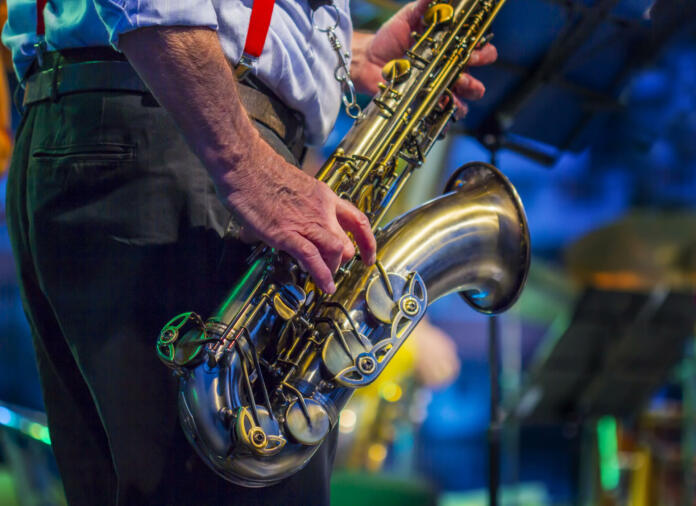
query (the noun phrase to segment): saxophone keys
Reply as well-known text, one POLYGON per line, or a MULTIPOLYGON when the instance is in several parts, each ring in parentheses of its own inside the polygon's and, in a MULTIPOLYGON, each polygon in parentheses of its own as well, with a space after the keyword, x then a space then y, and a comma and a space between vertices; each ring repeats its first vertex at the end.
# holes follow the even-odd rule
POLYGON ((437 3, 429 8, 424 15, 424 23, 429 26, 433 25, 437 26, 449 22, 454 17, 454 10, 451 4, 444 3, 437 3))
MULTIPOLYGON (((370 351, 371 345, 367 339, 363 336, 364 342, 356 337, 352 331, 339 329, 342 333, 339 337, 335 331, 331 333, 324 343, 322 350, 322 361, 323 365, 333 380, 345 385, 349 385, 348 381, 361 381, 364 375, 356 368, 356 359, 370 351), (347 373, 347 381, 343 380, 347 373), (346 371, 354 371, 349 373, 346 371)), ((369 367, 369 364, 363 362, 364 366, 369 367)))
POLYGON ((374 277, 370 282, 365 293, 366 303, 371 315, 384 324, 391 324, 398 312, 398 302, 402 294, 407 283, 407 279, 403 276, 395 273, 388 273, 380 269, 380 275, 374 277))
POLYGON ((156 346, 159 358, 168 366, 175 369, 187 365, 197 359, 203 347, 201 341, 205 342, 205 325, 198 314, 191 312, 187 312, 176 316, 169 321, 160 332, 156 346))
POLYGON ((193 312, 187 312, 178 315, 171 319, 163 328, 160 333, 159 342, 163 344, 172 344, 180 337, 182 329, 189 330, 186 326, 191 324, 200 331, 204 331, 205 327, 200 316, 193 312))
POLYGON ((386 81, 397 84, 404 81, 410 76, 411 70, 411 62, 407 59, 394 59, 385 64, 382 70, 382 75, 386 81))
POLYGON ((305 410, 296 399, 289 406, 286 412, 286 418, 285 425, 290 435, 298 442, 305 445, 313 446, 322 442, 330 430, 330 420, 327 410, 316 400, 309 398, 304 398, 305 410))
POLYGON ((271 456, 277 454, 285 446, 286 441, 282 436, 280 432, 280 428, 276 420, 271 417, 265 408, 258 406, 257 411, 260 426, 256 424, 253 416, 251 410, 245 407, 239 408, 236 417, 235 431, 237 439, 245 446, 254 453, 261 456, 271 456))
POLYGON ((280 287, 280 289, 273 295, 273 305, 275 310, 282 319, 287 321, 294 317, 305 303, 307 299, 305 291, 297 285, 291 284, 287 284, 280 287))

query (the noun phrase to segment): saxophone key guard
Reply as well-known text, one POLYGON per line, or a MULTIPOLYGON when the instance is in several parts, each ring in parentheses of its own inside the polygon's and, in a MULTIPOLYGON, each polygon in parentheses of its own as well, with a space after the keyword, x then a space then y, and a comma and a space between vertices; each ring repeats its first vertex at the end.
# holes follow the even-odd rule
POLYGON ((411 272, 405 275, 386 272, 378 261, 377 266, 377 273, 369 283, 365 295, 368 311, 378 320, 377 329, 370 333, 375 336, 376 341, 371 341, 358 332, 359 339, 353 338, 357 331, 342 332, 343 339, 348 345, 348 350, 337 337, 336 329, 327 339, 322 355, 325 367, 333 376, 333 380, 344 386, 353 387, 365 386, 373 382, 380 374, 423 316, 427 307, 427 295, 424 282, 417 272, 411 272))

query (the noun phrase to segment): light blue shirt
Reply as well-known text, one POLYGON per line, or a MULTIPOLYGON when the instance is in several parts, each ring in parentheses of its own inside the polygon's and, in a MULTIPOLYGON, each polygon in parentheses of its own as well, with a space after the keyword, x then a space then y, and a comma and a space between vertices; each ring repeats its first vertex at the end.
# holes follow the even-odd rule
MULTIPOLYGON (((50 0, 44 11, 46 33, 45 38, 49 50, 91 46, 104 46, 110 44, 117 48, 120 34, 145 26, 202 26, 217 30, 225 54, 234 63, 239 61, 245 41, 253 0, 50 0)), ((333 75, 338 59, 326 36, 312 26, 310 8, 306 0, 276 0, 270 27, 264 50, 253 71, 286 105, 303 114, 310 144, 318 144, 324 141, 333 127, 340 105, 340 88, 333 75)), ((21 79, 35 57, 36 29, 36 0, 8 0, 8 20, 2 32, 2 41, 12 52, 16 72, 21 79)), ((334 0, 338 11, 338 24, 336 31, 344 47, 349 48, 352 32, 348 0, 334 0)), ((320 27, 332 26, 336 21, 333 9, 322 7, 315 14, 316 24, 320 27)))

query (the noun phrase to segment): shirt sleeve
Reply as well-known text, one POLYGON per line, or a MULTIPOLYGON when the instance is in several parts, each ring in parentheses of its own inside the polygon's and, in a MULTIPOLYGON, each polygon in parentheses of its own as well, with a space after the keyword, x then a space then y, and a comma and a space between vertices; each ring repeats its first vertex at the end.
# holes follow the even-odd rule
POLYGON ((217 15, 211 0, 94 0, 94 4, 99 16, 107 28, 110 44, 117 49, 119 37, 122 33, 148 26, 194 26, 205 27, 218 30, 217 15))

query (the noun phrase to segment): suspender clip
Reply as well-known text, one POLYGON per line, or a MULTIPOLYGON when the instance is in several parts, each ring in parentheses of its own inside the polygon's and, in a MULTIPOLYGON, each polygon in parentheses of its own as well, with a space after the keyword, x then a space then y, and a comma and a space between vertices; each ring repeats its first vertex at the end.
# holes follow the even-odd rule
POLYGON ((238 81, 243 80, 252 69, 258 60, 258 58, 252 56, 244 52, 241 57, 239 61, 235 67, 235 75, 238 81))

